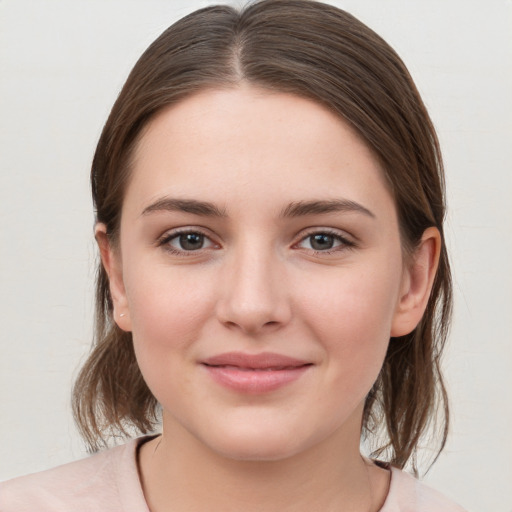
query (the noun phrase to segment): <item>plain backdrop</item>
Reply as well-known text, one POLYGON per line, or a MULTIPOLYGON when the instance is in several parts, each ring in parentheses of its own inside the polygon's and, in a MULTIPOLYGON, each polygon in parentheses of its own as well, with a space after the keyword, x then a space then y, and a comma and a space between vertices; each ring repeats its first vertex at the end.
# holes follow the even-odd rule
MULTIPOLYGON (((93 216, 87 176, 94 148, 113 101, 137 57, 168 25, 189 12, 214 2, 183 0, 0 0, 0 447, 0 480, 46 468, 84 456, 85 452, 72 423, 69 404, 72 381, 89 348, 91 338, 93 277, 96 253, 93 241, 93 216)), ((512 508, 512 376, 512 168, 512 46, 511 42, 512 4, 511 0, 409 0, 340 0, 331 3, 350 11, 384 37, 400 54, 416 80, 439 133, 446 163, 449 210, 446 229, 455 278, 455 321, 444 362, 453 412, 450 438, 446 450, 425 479, 472 511, 510 512, 512 508)))

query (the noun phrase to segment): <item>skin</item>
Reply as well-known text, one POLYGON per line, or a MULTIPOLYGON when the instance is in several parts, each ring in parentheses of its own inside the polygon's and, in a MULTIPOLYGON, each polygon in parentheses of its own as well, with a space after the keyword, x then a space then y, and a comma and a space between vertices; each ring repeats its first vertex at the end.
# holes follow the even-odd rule
POLYGON ((314 102, 290 94, 272 93, 243 84, 233 89, 204 91, 160 112, 149 124, 135 152, 133 173, 124 198, 118 247, 110 247, 102 223, 95 232, 110 280, 116 321, 122 329, 132 332, 137 360, 148 385, 163 408, 163 436, 143 445, 138 459, 143 489, 152 512, 196 510, 332 510, 357 511, 378 510, 386 497, 390 473, 364 460, 358 452, 364 399, 379 374, 390 336, 404 335, 416 327, 426 306, 439 258, 440 240, 438 230, 429 227, 413 257, 404 260, 395 206, 376 159, 358 135, 341 119, 314 102), (311 365, 299 379, 272 392, 251 394, 238 392, 215 383, 201 363, 206 358, 229 351, 249 353, 274 352, 307 361, 311 365), (349 200, 351 207, 336 211, 283 217, 279 214, 292 202, 349 200), (161 208, 165 198, 191 199, 213 203, 225 216, 219 217, 161 208), (195 233, 197 245, 184 247, 175 230, 183 227, 195 233), (316 244, 313 234, 319 235, 323 245, 316 244))

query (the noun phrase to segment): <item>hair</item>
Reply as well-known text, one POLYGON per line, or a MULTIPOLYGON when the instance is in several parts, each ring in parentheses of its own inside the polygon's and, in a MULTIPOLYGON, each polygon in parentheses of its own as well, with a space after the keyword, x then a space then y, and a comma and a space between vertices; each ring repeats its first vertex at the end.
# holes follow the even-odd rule
MULTIPOLYGON (((401 469, 409 462, 416 473, 417 451, 421 440, 431 436, 436 442, 432 458, 436 458, 445 445, 448 429, 448 401, 440 369, 440 360, 449 325, 452 301, 451 277, 443 232, 445 209, 444 175, 438 139, 423 102, 404 64, 392 48, 378 35, 351 15, 335 7, 309 0, 261 0, 238 10, 228 6, 213 6, 198 10, 176 22, 151 44, 134 66, 112 109, 99 140, 92 164, 91 179, 96 221, 105 224, 111 245, 117 243, 124 195, 130 175, 132 154, 148 123, 163 108, 177 103, 199 91, 234 87, 246 83, 272 91, 291 93, 318 102, 353 126, 379 161, 396 205, 404 253, 412 252, 428 227, 435 226, 441 234, 442 244, 439 265, 425 314, 411 334, 391 339, 382 369, 365 402, 361 435, 372 443, 374 457, 382 457, 401 469)), ((107 274, 99 262, 97 272, 95 337, 93 349, 78 375, 73 392, 73 412, 80 431, 92 452, 104 446, 111 436, 127 436, 129 432, 146 433, 153 431, 159 421, 159 405, 144 381, 135 358, 131 333, 122 331, 112 319, 113 306, 107 274)))

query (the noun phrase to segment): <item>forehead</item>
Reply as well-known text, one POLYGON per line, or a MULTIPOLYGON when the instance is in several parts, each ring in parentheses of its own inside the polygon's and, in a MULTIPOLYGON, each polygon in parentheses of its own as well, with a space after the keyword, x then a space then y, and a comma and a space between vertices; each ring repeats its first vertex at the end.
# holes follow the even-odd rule
POLYGON ((380 166, 368 147, 350 125, 318 103, 292 94, 271 92, 246 85, 237 88, 203 91, 159 112, 146 128, 135 151, 133 162, 133 173, 125 201, 135 201, 139 210, 149 201, 160 195, 184 196, 199 195, 202 199, 238 203, 244 203, 246 209, 257 201, 303 200, 307 196, 320 196, 324 199, 337 198, 343 194, 353 201, 375 203, 384 200, 389 202, 390 196, 380 166))

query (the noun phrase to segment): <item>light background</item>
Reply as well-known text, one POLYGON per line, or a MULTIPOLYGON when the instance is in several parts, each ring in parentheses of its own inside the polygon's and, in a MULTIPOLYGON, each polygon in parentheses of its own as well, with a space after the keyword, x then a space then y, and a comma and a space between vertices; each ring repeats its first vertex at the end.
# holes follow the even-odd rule
MULTIPOLYGON (((0 0, 0 441, 0 480, 47 468, 85 455, 71 420, 69 401, 72 380, 87 352, 91 337, 93 267, 96 258, 92 235, 93 217, 88 184, 88 172, 94 148, 111 106, 132 65, 147 45, 175 20, 193 10, 215 2, 176 0, 0 0)), ((455 278, 455 322, 444 365, 452 401, 453 420, 449 444, 426 480, 473 511, 511 512, 512 508, 512 263, 512 46, 511 42, 512 4, 511 0, 431 0, 427 1, 385 0, 341 0, 330 2, 350 11, 384 37, 400 54, 413 75, 438 130, 446 163, 449 199, 447 231, 455 278)))

